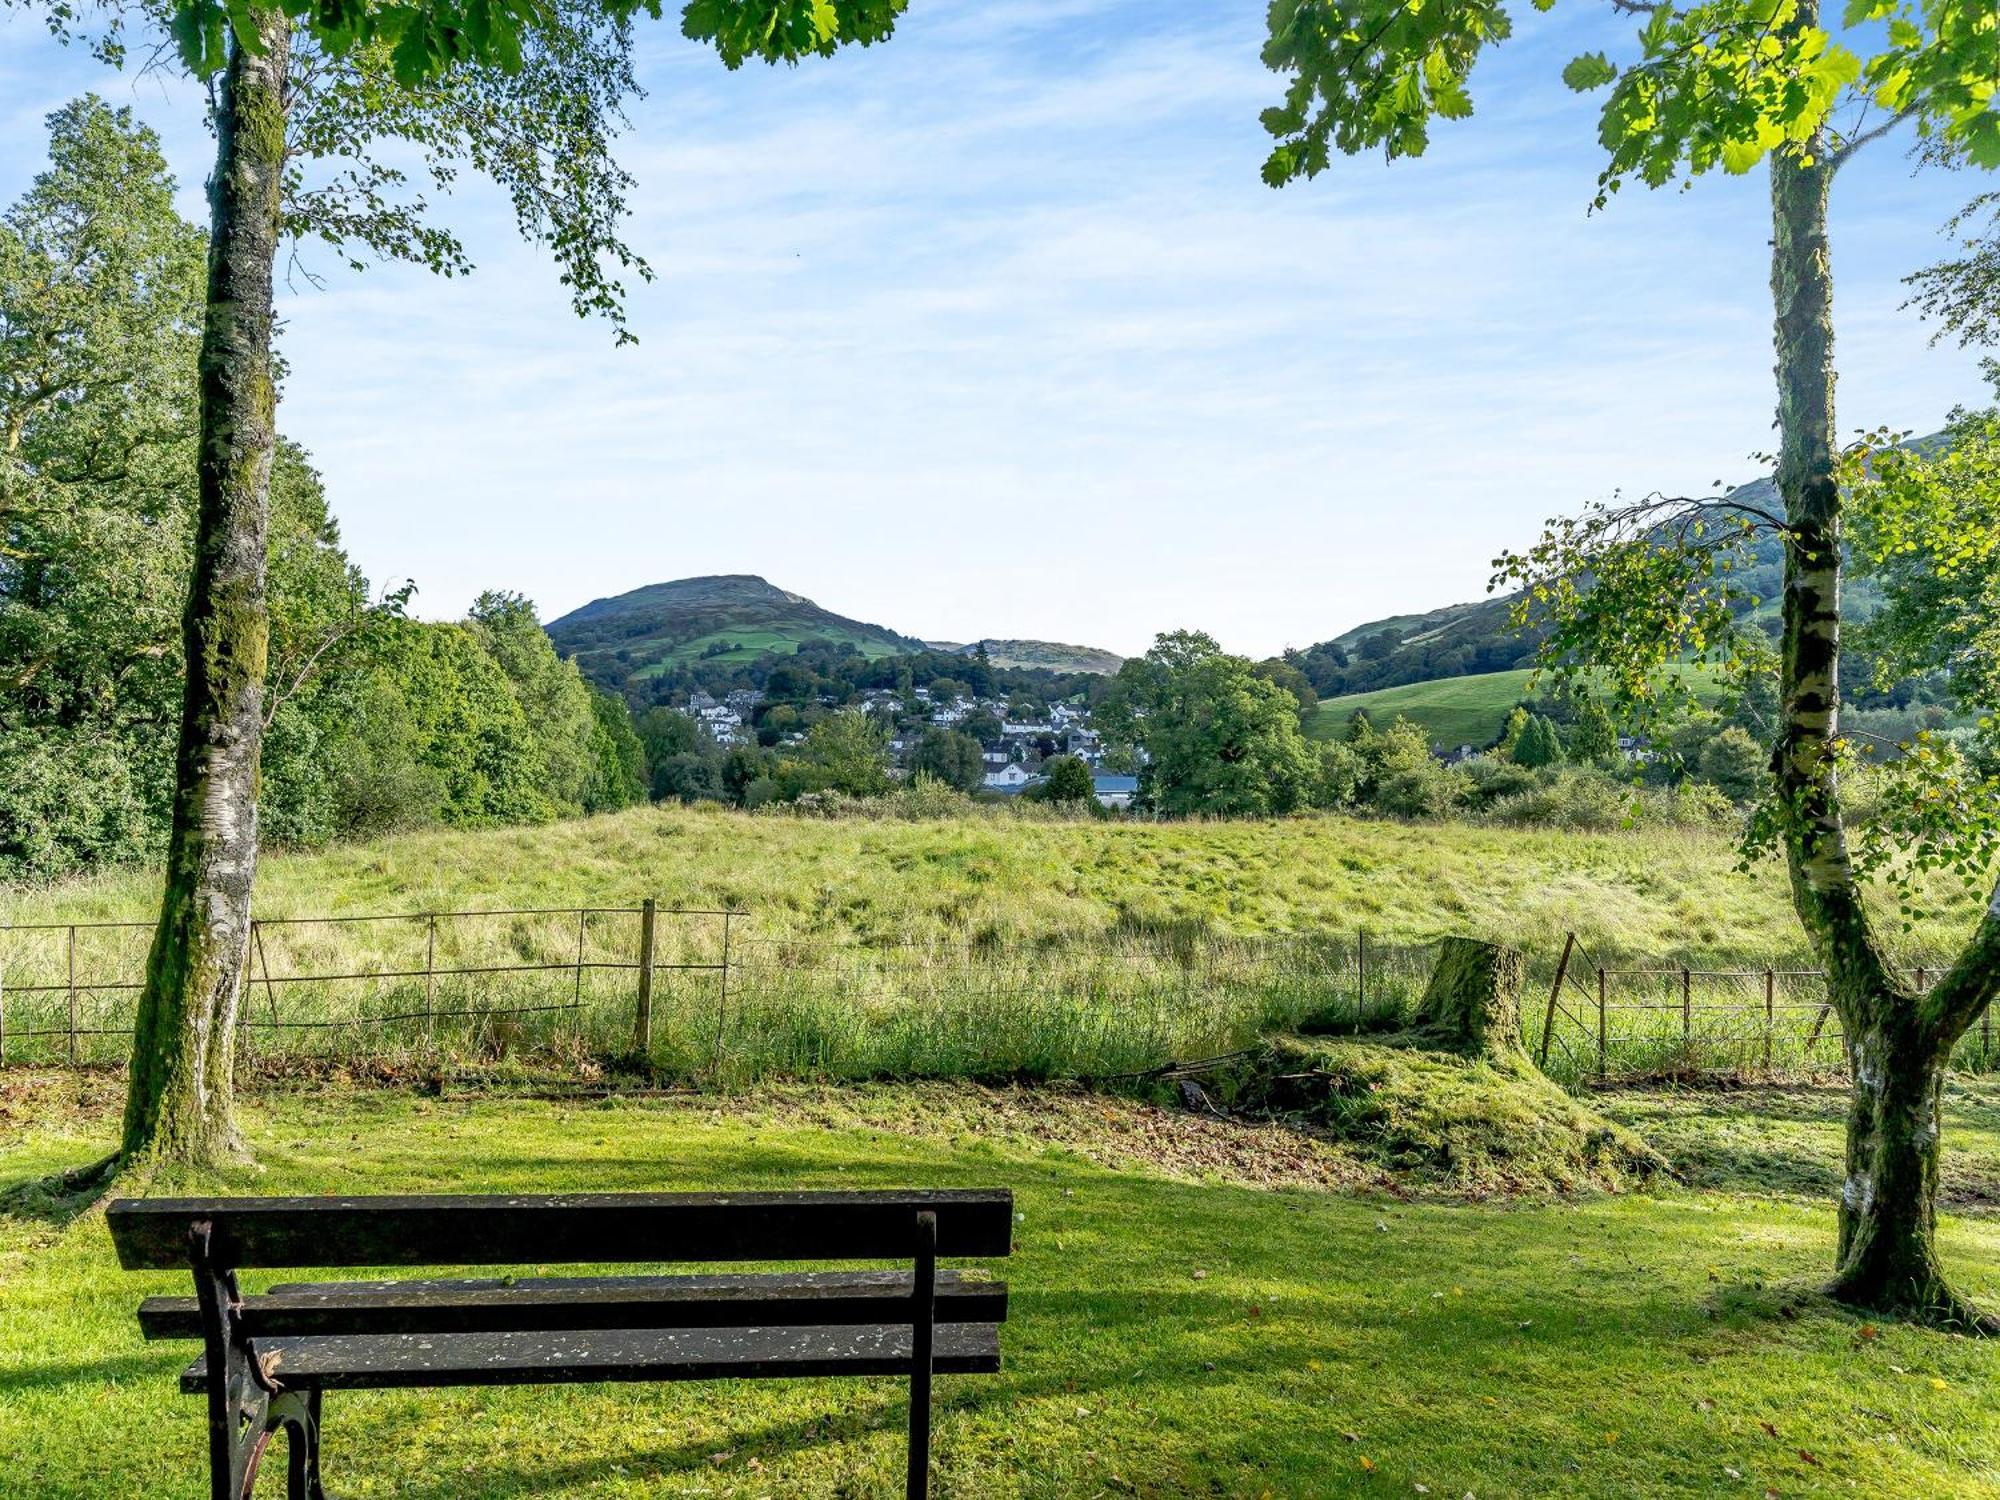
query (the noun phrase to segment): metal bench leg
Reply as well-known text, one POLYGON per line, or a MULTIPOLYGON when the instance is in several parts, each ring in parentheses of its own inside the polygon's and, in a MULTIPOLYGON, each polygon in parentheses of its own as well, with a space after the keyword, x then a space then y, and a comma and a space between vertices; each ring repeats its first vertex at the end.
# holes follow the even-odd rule
POLYGON ((927 1211, 917 1214, 917 1245, 913 1281, 912 1352, 906 1500, 927 1500, 931 1428, 931 1393, 933 1365, 937 1223, 935 1214, 927 1211))
POLYGON ((319 1440, 321 1393, 315 1389, 302 1393, 289 1393, 272 1403, 270 1420, 275 1425, 284 1425, 287 1443, 287 1500, 326 1500, 319 1473, 319 1440))

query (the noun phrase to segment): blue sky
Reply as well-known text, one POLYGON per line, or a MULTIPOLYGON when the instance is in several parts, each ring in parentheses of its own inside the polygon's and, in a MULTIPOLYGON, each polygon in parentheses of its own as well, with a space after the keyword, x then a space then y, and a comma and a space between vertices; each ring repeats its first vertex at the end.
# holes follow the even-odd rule
MULTIPOLYGON (((551 617, 601 595, 691 573, 756 572, 842 612, 932 637, 1037 636, 1138 651, 1156 631, 1192 625, 1256 655, 1323 639, 1367 619, 1480 596, 1494 554, 1532 539, 1542 518, 1624 489, 1687 491, 1751 476, 1772 441, 1765 179, 1704 179, 1689 192, 1632 190, 1593 216, 1595 106, 1555 81, 1572 52, 1615 43, 1629 23, 1533 11, 1475 79, 1478 116, 1440 129, 1422 161, 1342 161, 1315 182, 1273 193, 1256 175, 1268 144, 1255 118, 1281 86, 1257 61, 1263 7, 1132 0, 916 0, 891 43, 794 70, 729 72, 665 24, 641 31, 641 100, 620 154, 639 179, 630 237, 661 274, 631 299, 637 349, 575 319, 546 262, 514 241, 504 203, 471 185, 445 206, 479 267, 461 282, 390 267, 355 275, 308 251, 325 284, 285 292, 283 429, 313 450, 354 556, 378 582, 415 578, 422 614, 454 615, 483 587, 522 589, 551 617)), ((1858 157, 1835 189, 1842 426, 1931 427, 1982 390, 1972 356, 1929 345, 1897 282, 1938 250, 1937 226, 1978 184, 1941 175, 1914 177, 1899 141, 1858 157)), ((86 87, 133 107, 164 135, 193 218, 210 146, 186 82, 110 73, 13 16, 0 23, 0 197, 12 198, 40 165, 43 115, 86 87)))

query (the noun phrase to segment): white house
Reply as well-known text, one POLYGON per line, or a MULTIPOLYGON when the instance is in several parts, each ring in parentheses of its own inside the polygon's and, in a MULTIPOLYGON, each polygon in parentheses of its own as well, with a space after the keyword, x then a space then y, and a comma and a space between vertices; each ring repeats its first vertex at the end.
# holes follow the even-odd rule
POLYGON ((1119 810, 1129 809, 1136 795, 1138 780, 1137 776, 1097 774, 1093 778, 1093 789, 1099 803, 1108 809, 1119 810))
POLYGON ((1017 763, 1011 763, 1003 769, 989 772, 982 778, 985 788, 1010 793, 1018 792, 1037 778, 1023 766, 1017 763))

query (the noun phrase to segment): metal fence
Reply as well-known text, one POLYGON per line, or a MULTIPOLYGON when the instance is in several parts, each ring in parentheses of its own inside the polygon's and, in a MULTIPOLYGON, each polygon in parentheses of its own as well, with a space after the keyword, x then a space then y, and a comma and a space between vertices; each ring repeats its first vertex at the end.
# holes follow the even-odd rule
MULTIPOLYGON (((246 1055, 330 1050, 307 1039, 360 1032, 384 1039, 387 1050, 445 1033, 476 1047, 566 1035, 599 1047, 649 1048, 655 997, 661 987, 698 975, 711 988, 718 1022, 727 1005, 731 946, 740 911, 671 909, 650 898, 633 907, 587 906, 253 918, 247 943, 237 1038, 246 1055)), ((104 922, 0 924, 0 1063, 122 1061, 131 1035, 154 923, 104 922)))
MULTIPOLYGON (((569 1071, 636 1054, 669 1076, 728 1083, 776 1077, 1102 1078, 1231 1050, 1279 1030, 1338 1034, 1394 1026, 1412 1014, 1436 960, 1434 944, 1385 944, 1363 930, 1236 938, 1195 925, 1124 923, 1104 932, 867 942, 846 934, 747 932, 744 912, 669 908, 651 900, 635 905, 257 918, 250 931, 237 1033, 246 1063, 328 1058, 355 1064, 447 1057, 486 1062, 532 1052, 569 1071)), ((1791 964, 1755 968, 1597 962, 1572 935, 1559 950, 1530 955, 1524 1040, 1548 1073, 1565 1082, 1707 1074, 1816 1075, 1844 1068, 1843 1038, 1820 971, 1791 964)), ((125 1059, 153 926, 132 921, 0 925, 0 1063, 116 1063, 125 1059)), ((1953 1062, 1970 1070, 2000 1067, 1990 1013, 1961 1042, 1953 1062)), ((1919 987, 1939 970, 1913 967, 1919 987)))
MULTIPOLYGON (((1797 966, 1710 968, 1689 965, 1609 966, 1591 961, 1571 933, 1556 963, 1538 1033, 1531 1038, 1538 1062, 1556 1076, 1573 1079, 1712 1074, 1795 1076, 1838 1072, 1845 1067, 1844 1028, 1829 998, 1824 970, 1797 966)), ((1990 1006, 1954 1048, 1953 1066, 1984 1072, 2000 1066, 1990 1006)), ((1911 964, 1896 971, 1923 992, 1942 974, 1941 965, 1911 964)))

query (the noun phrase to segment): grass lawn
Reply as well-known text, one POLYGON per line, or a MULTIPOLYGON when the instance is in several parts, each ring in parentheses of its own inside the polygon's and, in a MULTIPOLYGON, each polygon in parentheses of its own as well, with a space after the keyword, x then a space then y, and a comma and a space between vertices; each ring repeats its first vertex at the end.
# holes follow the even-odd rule
MULTIPOLYGON (((940 1381, 940 1496, 1319 1496, 1992 1495, 2000 1484, 2000 1348, 1847 1317, 1800 1291, 1826 1267, 1833 1229, 1823 1189, 1837 1157, 1837 1098, 1801 1090, 1782 1109, 1728 1095, 1620 1095, 1610 1108, 1692 1157, 1696 1186, 1653 1195, 1538 1202, 1411 1201, 1372 1188, 1356 1161, 1279 1128, 1237 1125, 1071 1093, 1023 1094, 929 1084, 590 1103, 332 1090, 258 1095, 244 1113, 262 1167, 193 1186, 260 1192, 627 1190, 732 1186, 1011 1185, 1021 1209, 1002 1376, 940 1381)), ((898 1491, 902 1389, 880 1381, 333 1395, 328 1406, 329 1479, 342 1497, 874 1496, 898 1491)), ((141 1344, 131 1314, 139 1298, 183 1279, 118 1271, 98 1212, 65 1222, 0 1216, 0 1496, 189 1497, 202 1485, 200 1407, 172 1390, 186 1347, 141 1344)), ((2000 1160, 2000 1089, 1973 1083, 1954 1090, 1945 1249, 1968 1291, 2000 1302, 2000 1160)), ((15 1071, 0 1090, 0 1187, 89 1158, 110 1135, 113 1081, 15 1071)))

